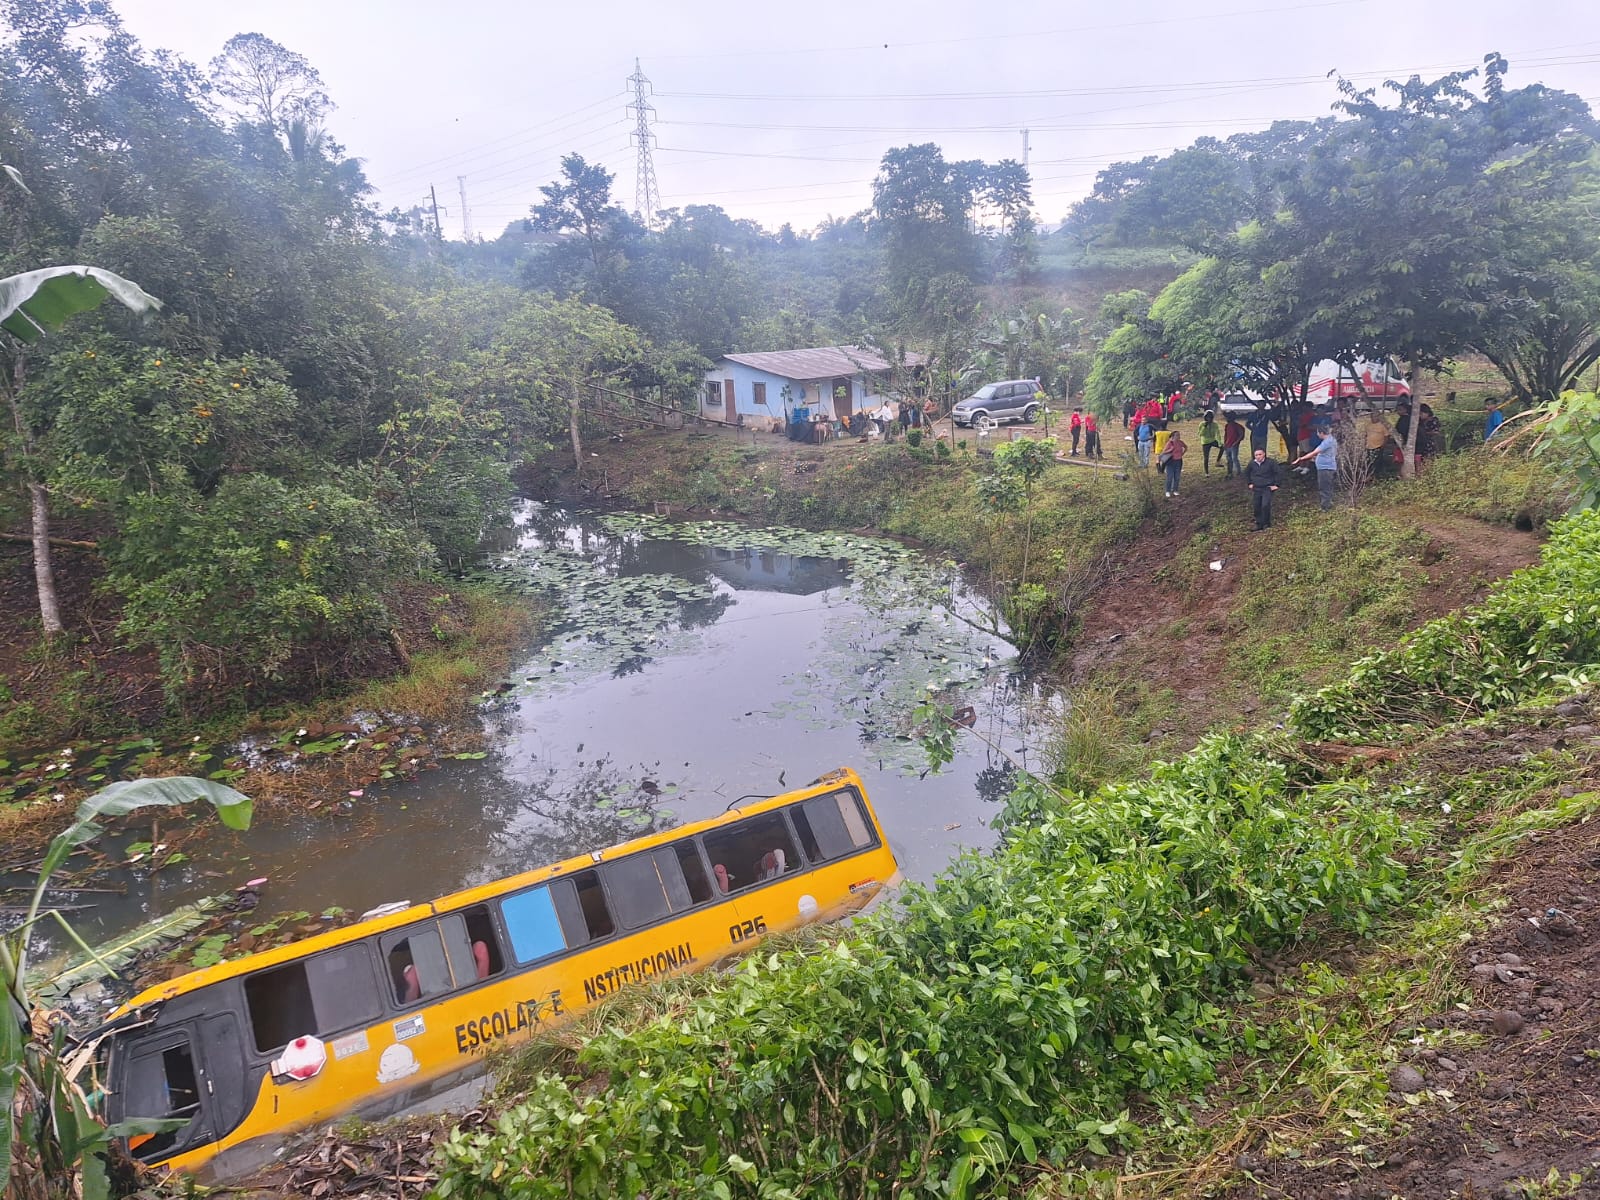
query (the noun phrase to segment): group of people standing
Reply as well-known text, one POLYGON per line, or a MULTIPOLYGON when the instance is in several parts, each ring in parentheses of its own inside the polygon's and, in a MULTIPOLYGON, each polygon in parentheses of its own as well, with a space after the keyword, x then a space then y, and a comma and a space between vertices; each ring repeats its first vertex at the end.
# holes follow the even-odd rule
POLYGON ((871 411, 871 418, 880 436, 887 438, 897 426, 902 435, 910 429, 932 425, 937 415, 937 405, 931 396, 920 404, 914 400, 901 400, 897 402, 886 398, 878 409, 871 411))
POLYGON ((1074 407, 1068 421, 1071 447, 1070 457, 1079 457, 1080 439, 1083 443, 1083 455, 1086 459, 1103 460, 1103 452, 1097 414, 1091 411, 1086 413, 1081 405, 1074 407))

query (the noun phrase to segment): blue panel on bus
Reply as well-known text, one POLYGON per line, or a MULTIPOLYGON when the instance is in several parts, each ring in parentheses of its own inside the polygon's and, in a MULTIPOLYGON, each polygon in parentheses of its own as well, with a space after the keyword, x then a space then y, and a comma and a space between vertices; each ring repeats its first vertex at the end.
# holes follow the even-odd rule
POLYGON ((563 950, 566 946, 549 888, 541 886, 506 898, 501 903, 503 918, 512 943, 513 952, 518 962, 524 964, 563 950))

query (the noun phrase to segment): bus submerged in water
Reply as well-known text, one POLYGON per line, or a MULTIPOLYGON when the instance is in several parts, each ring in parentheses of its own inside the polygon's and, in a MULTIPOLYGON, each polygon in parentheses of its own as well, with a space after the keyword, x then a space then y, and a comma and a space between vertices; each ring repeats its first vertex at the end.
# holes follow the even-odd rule
POLYGON ((621 988, 662 975, 704 969, 776 932, 855 913, 900 879, 898 866, 857 774, 842 768, 801 789, 746 804, 720 815, 421 904, 411 905, 289 945, 199 970, 147 989, 119 1008, 98 1031, 105 1117, 112 1123, 139 1118, 185 1120, 180 1129, 128 1138, 129 1154, 147 1164, 226 1177, 264 1164, 283 1135, 342 1113, 388 1116, 479 1071, 485 1051, 544 1031, 621 988))

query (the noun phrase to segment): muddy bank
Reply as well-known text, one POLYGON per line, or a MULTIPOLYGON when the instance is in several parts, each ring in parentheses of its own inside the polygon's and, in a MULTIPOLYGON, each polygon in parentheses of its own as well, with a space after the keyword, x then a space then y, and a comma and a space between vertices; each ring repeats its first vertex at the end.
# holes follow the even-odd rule
MULTIPOLYGON (((0 837, 10 850, 0 867, 23 871, 37 850, 63 826, 80 797, 118 778, 163 775, 197 775, 222 781, 253 797, 259 814, 316 812, 350 798, 349 794, 430 771, 449 756, 479 752, 482 739, 478 718, 484 690, 497 688, 516 649, 535 634, 543 618, 542 606, 526 598, 482 590, 457 592, 449 613, 435 605, 427 641, 418 641, 403 671, 391 662, 383 676, 338 697, 211 720, 194 733, 187 721, 160 723, 119 736, 65 738, 32 751, 0 751, 0 837)), ((204 818, 196 813, 171 819, 169 853, 181 853, 181 838, 204 818)))

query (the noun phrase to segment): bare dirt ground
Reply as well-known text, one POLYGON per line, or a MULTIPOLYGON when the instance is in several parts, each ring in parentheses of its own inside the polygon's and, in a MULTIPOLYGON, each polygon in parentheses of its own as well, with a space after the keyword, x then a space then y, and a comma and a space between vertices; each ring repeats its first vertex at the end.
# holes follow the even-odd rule
MULTIPOLYGON (((1285 486, 1275 507, 1276 527, 1259 534, 1253 532, 1247 491, 1235 480, 1185 470, 1184 492, 1152 516, 1134 544, 1121 553, 1080 614, 1080 634, 1063 672, 1073 684, 1093 676, 1154 681, 1174 691, 1172 728, 1165 730, 1182 738, 1199 732, 1217 720, 1219 703, 1238 703, 1237 719, 1249 724, 1259 711, 1254 697, 1219 696, 1218 681, 1229 678, 1228 659, 1238 646, 1229 622, 1243 577, 1277 539, 1291 536, 1281 519, 1296 506, 1314 505, 1314 495, 1294 483, 1285 486), (1202 531, 1211 535, 1212 560, 1224 563, 1220 572, 1203 567, 1180 577, 1170 568, 1174 555, 1202 531), (1176 639, 1167 632, 1179 620, 1186 622, 1192 634, 1176 639)), ((1536 534, 1465 518, 1431 515, 1418 524, 1427 537, 1418 562, 1430 580, 1418 600, 1418 624, 1481 599, 1494 581, 1538 559, 1541 540, 1536 534)), ((1306 687, 1321 681, 1308 674, 1306 687)))
MULTIPOLYGON (((1390 1087, 1398 1103, 1405 1092, 1421 1102, 1404 1109, 1398 1133, 1389 1141, 1359 1149, 1339 1142, 1305 1147, 1299 1158, 1271 1157, 1247 1150, 1233 1163, 1244 1175, 1224 1193, 1231 1198, 1292 1197, 1296 1200, 1455 1200, 1600 1196, 1600 821, 1591 820, 1530 837, 1482 881, 1483 892, 1505 901, 1492 925, 1461 948, 1455 962, 1456 981, 1470 990, 1470 1004, 1423 1014, 1414 1031, 1394 1031, 1411 1049, 1390 1071, 1390 1087), (1431 1029, 1468 1035, 1437 1050, 1423 1045, 1431 1029)), ((1583 760, 1583 772, 1567 793, 1600 787, 1600 745, 1594 707, 1569 702, 1563 717, 1546 728, 1455 734, 1430 751, 1442 769, 1486 771, 1544 749, 1570 749, 1583 760)))

